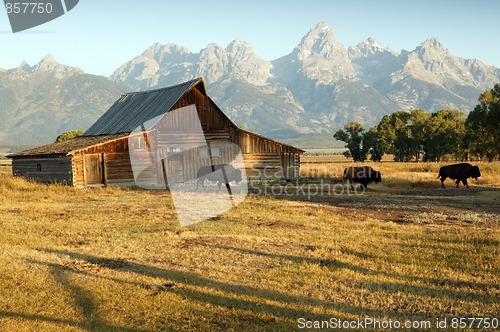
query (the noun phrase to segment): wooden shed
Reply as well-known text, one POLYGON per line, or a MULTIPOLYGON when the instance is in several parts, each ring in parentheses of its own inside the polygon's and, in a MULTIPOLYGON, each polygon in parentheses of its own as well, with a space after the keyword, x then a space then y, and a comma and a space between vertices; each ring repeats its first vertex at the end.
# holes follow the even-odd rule
POLYGON ((168 112, 172 115, 181 114, 187 106, 194 107, 199 119, 192 119, 201 125, 204 138, 211 148, 210 155, 203 148, 191 149, 189 153, 198 153, 199 166, 185 167, 179 177, 179 182, 196 176, 196 168, 200 166, 225 162, 232 157, 230 152, 218 148, 218 144, 223 147, 225 142, 230 142, 240 147, 244 162, 247 178, 285 178, 292 179, 300 175, 300 156, 305 151, 238 128, 207 95, 203 79, 199 78, 181 84, 165 88, 124 94, 80 137, 61 142, 51 144, 9 155, 12 160, 13 175, 34 179, 43 183, 60 182, 79 187, 95 185, 132 184, 137 180, 134 176, 130 152, 133 147, 137 152, 138 145, 156 146, 155 156, 148 155, 156 163, 168 162, 156 168, 152 168, 149 177, 160 181, 165 178, 165 173, 177 172, 187 153, 178 153, 184 151, 181 140, 174 149, 171 145, 162 149, 161 143, 187 128, 175 128, 176 116, 171 117, 163 126, 163 131, 143 127, 153 119, 160 118, 168 112), (142 128, 142 132, 137 132, 137 128, 142 128))

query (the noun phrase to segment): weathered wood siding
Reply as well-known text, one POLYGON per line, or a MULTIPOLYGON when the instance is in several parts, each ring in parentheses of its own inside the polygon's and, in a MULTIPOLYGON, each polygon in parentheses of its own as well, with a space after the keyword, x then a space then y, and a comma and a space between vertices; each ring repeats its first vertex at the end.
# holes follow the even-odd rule
POLYGON ((128 136, 120 139, 98 145, 92 146, 77 152, 72 155, 73 162, 72 164, 74 177, 73 182, 75 186, 80 187, 91 185, 106 185, 116 183, 133 183, 134 179, 128 151, 128 136))
POLYGON ((56 157, 50 158, 15 158, 12 162, 12 170, 14 176, 20 176, 38 181, 44 183, 52 183, 56 182, 61 183, 65 183, 71 185, 73 184, 72 164, 70 156, 56 157))
POLYGON ((247 177, 255 179, 266 180, 280 178, 285 178, 292 179, 298 177, 300 173, 300 153, 295 149, 257 135, 242 131, 239 132, 236 140, 242 151, 245 162, 247 177))
POLYGON ((134 176, 130 160, 129 152, 120 152, 118 153, 109 153, 105 154, 105 167, 107 171, 107 184, 120 183, 130 183, 134 182, 134 176))

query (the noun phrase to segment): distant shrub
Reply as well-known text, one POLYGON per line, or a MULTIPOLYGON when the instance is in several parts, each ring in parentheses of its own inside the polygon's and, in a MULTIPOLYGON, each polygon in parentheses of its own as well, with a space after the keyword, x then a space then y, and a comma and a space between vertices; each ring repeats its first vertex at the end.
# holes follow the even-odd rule
POLYGON ((81 136, 85 133, 81 130, 74 130, 76 131, 71 131, 63 133, 57 137, 55 142, 59 142, 67 140, 80 136, 81 136))

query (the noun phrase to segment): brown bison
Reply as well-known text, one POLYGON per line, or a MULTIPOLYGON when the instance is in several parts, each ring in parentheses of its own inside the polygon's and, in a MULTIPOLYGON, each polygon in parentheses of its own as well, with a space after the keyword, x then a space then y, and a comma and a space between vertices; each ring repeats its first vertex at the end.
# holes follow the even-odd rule
POLYGON ((342 183, 345 184, 346 181, 350 183, 352 189, 354 189, 352 183, 360 183, 364 191, 366 189, 369 183, 373 182, 377 183, 382 181, 380 171, 375 171, 372 167, 368 166, 360 166, 358 167, 352 166, 345 168, 343 175, 342 183))
POLYGON ((229 164, 218 164, 211 166, 202 166, 198 169, 197 174, 197 182, 196 191, 200 185, 205 190, 204 184, 205 180, 213 182, 217 182, 219 192, 223 183, 228 187, 230 182, 234 181, 238 183, 242 181, 242 177, 241 170, 235 168, 229 164))
POLYGON ((481 175, 480 171, 478 166, 473 166, 468 163, 461 163, 457 164, 443 166, 440 168, 438 177, 441 181, 442 187, 445 188, 444 183, 445 179, 450 178, 455 180, 457 189, 461 181, 465 187, 469 188, 467 181, 468 178, 473 178, 477 180, 481 175))

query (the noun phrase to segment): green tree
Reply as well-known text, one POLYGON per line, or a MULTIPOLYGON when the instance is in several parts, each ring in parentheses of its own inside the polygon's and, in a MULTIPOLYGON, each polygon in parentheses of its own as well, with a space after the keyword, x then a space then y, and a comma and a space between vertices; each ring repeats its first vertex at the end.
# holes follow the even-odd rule
POLYGON ((372 127, 369 131, 363 134, 362 147, 364 153, 369 153, 371 161, 380 161, 385 153, 382 146, 379 134, 376 127, 372 127))
POLYGON ((367 152, 363 149, 362 145, 364 128, 363 125, 357 122, 349 122, 343 129, 339 129, 333 136, 337 140, 345 142, 348 149, 344 154, 347 157, 352 157, 354 161, 362 161, 366 160, 367 152))
POLYGON ((493 89, 484 92, 479 98, 479 103, 468 116, 466 122, 466 134, 464 140, 465 145, 470 153, 478 158, 485 157, 490 161, 500 156, 500 85, 496 84, 493 89))
POLYGON ((59 142, 67 140, 80 136, 81 136, 85 133, 81 130, 74 130, 76 131, 71 131, 63 133, 57 137, 55 142, 59 142))
POLYGON ((394 154, 394 161, 409 161, 413 156, 411 136, 411 127, 409 127, 411 114, 404 111, 399 111, 388 115, 384 116, 377 127, 378 132, 382 149, 388 153, 394 154))
POLYGON ((426 123, 423 148, 425 152, 424 157, 424 161, 440 161, 447 154, 458 156, 462 150, 462 142, 464 141, 465 129, 465 119, 462 112, 454 110, 440 110, 437 112, 432 114, 426 123))
POLYGON ((427 128, 427 124, 430 118, 431 118, 431 114, 422 109, 415 109, 410 114, 409 121, 406 125, 407 128, 409 128, 409 153, 411 152, 415 157, 416 162, 419 162, 420 156, 423 152, 425 142, 426 138, 427 128))

